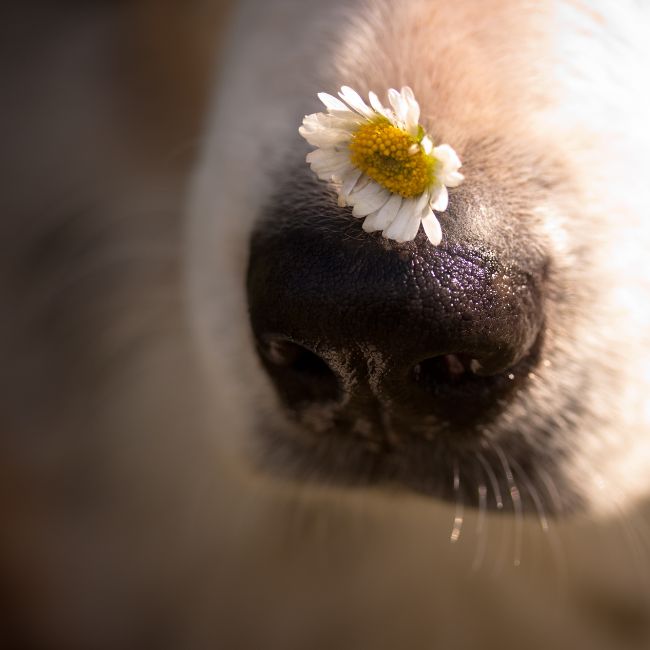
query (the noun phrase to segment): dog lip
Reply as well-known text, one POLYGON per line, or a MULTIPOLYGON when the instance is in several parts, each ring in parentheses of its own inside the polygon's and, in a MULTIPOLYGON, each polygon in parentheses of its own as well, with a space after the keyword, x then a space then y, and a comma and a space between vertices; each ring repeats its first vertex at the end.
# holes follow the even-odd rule
MULTIPOLYGON (((513 511, 513 505, 510 499, 497 499, 498 494, 509 495, 510 485, 501 465, 501 460, 495 448, 484 440, 450 437, 440 432, 437 436, 412 438, 407 442, 396 434, 377 438, 364 431, 353 431, 355 424, 351 424, 350 430, 329 432, 316 436, 307 437, 288 433, 286 428, 270 428, 268 422, 260 424, 263 440, 257 460, 258 470, 301 483, 338 487, 383 489, 393 491, 403 491, 442 501, 455 502, 461 497, 466 507, 486 507, 491 510, 513 511), (487 479, 485 467, 491 468, 490 487, 493 496, 484 505, 480 504, 479 487, 485 487, 487 479), (459 468, 461 480, 460 492, 454 488, 454 465, 459 468)), ((512 447, 507 450, 508 457, 519 466, 527 468, 541 464, 547 466, 547 474, 553 471, 545 459, 543 449, 528 450, 512 447)), ((567 486, 563 486, 564 501, 561 505, 562 515, 581 508, 580 498, 567 486)), ((520 494, 522 510, 535 512, 537 507, 527 491, 520 494)), ((560 505, 549 503, 546 511, 548 515, 558 514, 560 505)), ((557 485, 560 477, 554 476, 557 485)))

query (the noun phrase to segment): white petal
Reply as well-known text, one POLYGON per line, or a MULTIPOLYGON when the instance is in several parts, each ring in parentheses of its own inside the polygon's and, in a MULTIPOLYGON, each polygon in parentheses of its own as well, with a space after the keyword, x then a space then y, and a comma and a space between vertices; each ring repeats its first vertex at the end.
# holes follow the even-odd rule
POLYGON ((433 142, 429 136, 425 136, 422 140, 421 143, 422 148, 425 154, 430 155, 433 149, 433 142))
POLYGON ((358 209, 353 210, 353 215, 357 217, 366 215, 375 210, 372 209, 364 209, 366 205, 371 205, 376 195, 380 195, 382 188, 372 181, 360 190, 357 190, 346 197, 348 204, 358 209))
POLYGON ((315 131, 311 131, 301 126, 299 130, 300 135, 304 138, 313 146, 324 148, 327 147, 333 147, 344 143, 349 142, 351 136, 349 132, 336 129, 323 129, 315 131))
POLYGON ((327 170, 317 170, 313 169, 314 172, 320 180, 326 181, 330 181, 339 183, 344 173, 344 170, 333 170, 335 171, 327 170))
POLYGON ((411 219, 415 214, 418 220, 420 215, 416 215, 415 208, 416 201, 413 199, 403 199, 401 206, 395 218, 385 231, 384 229, 383 236, 386 238, 393 239, 397 241, 404 241, 403 236, 410 224, 411 219))
POLYGON ((346 164, 338 167, 323 168, 319 168, 312 166, 312 169, 317 175, 321 180, 341 182, 344 177, 350 168, 346 164))
POLYGON ((428 211, 422 219, 422 225, 426 235, 431 243, 436 246, 442 241, 442 233, 440 224, 433 212, 429 209, 428 211))
POLYGON ((442 183, 449 187, 456 187, 461 184, 464 179, 464 175, 459 172, 451 172, 447 173, 443 173, 439 178, 442 183))
POLYGON ((347 167, 349 165, 348 161, 338 161, 329 159, 331 160, 328 160, 312 162, 310 164, 313 170, 318 173, 326 173, 331 170, 337 170, 343 167, 347 167))
POLYGON ((331 158, 326 160, 320 160, 315 162, 311 162, 312 169, 319 171, 325 172, 328 170, 337 170, 352 167, 351 163, 346 158, 340 159, 335 158, 331 158))
POLYGON ((367 121, 367 118, 346 107, 346 111, 331 110, 329 113, 320 113, 327 117, 344 121, 352 126, 350 128, 356 129, 361 124, 367 121))
POLYGON ((369 94, 370 105, 375 111, 381 115, 385 115, 385 107, 381 103, 377 96, 374 92, 370 91, 369 94))
POLYGON ((371 92, 369 94, 371 105, 376 112, 381 115, 388 119, 392 124, 397 124, 398 121, 394 113, 390 108, 383 106, 375 93, 371 92))
POLYGON ((322 103, 330 110, 350 112, 349 108, 342 102, 340 100, 329 94, 324 92, 320 92, 318 96, 322 103))
POLYGON ((383 188, 378 184, 367 177, 364 177, 368 180, 365 182, 359 183, 350 197, 352 201, 363 200, 371 196, 379 191, 383 188))
POLYGON ((418 233, 422 216, 429 210, 428 206, 429 194, 424 192, 419 198, 408 200, 410 207, 410 214, 407 221, 405 222, 401 233, 393 237, 396 241, 401 242, 410 241, 414 239, 418 233))
POLYGON ((339 95, 343 100, 359 113, 371 119, 375 117, 375 112, 369 107, 366 104, 359 94, 351 88, 347 86, 343 86, 339 95))
POLYGON ((341 168, 322 168, 312 167, 312 171, 322 180, 328 181, 331 180, 337 180, 341 178, 345 171, 345 169, 341 168))
POLYGON ((383 229, 376 226, 377 222, 377 219, 379 211, 376 211, 365 217, 367 218, 363 221, 362 227, 365 232, 374 232, 383 229))
POLYGON ((347 153, 327 148, 329 149, 317 149, 307 154, 306 161, 311 164, 338 164, 349 160, 347 153))
POLYGON ((323 149, 319 149, 307 155, 307 162, 310 163, 312 170, 322 179, 327 180, 335 175, 339 179, 353 167, 345 154, 337 153, 332 153, 331 150, 323 149))
POLYGON ((343 178, 343 185, 340 191, 341 194, 346 197, 354 190, 362 174, 362 171, 355 167, 351 166, 350 170, 346 174, 343 178))
POLYGON ((322 148, 333 148, 348 143, 350 140, 350 135, 347 133, 335 130, 325 130, 317 132, 311 132, 304 130, 300 130, 299 133, 310 144, 315 147, 322 148))
MULTIPOLYGON (((419 113, 419 105, 416 99, 412 89, 408 86, 403 86, 401 90, 401 94, 403 98, 406 102, 410 110, 413 105, 417 108, 419 113)), ((419 120, 419 114, 418 117, 419 120)))
POLYGON ((389 191, 379 186, 381 191, 380 191, 361 200, 355 200, 353 210, 353 216, 359 217, 368 215, 382 208, 390 198, 391 194, 389 191))
POLYGON ((402 88, 401 94, 407 108, 405 121, 407 130, 411 135, 416 136, 418 133, 419 128, 420 108, 410 87, 406 86, 402 88))
POLYGON ((430 200, 430 196, 429 192, 425 192, 417 198, 415 204, 415 210, 420 216, 428 209, 428 205, 430 200))
POLYGON ((444 212, 447 208, 448 204, 448 192, 446 186, 440 184, 433 192, 430 204, 432 209, 440 212, 444 212))
POLYGON ((457 171, 461 165, 461 161, 452 147, 446 144, 442 144, 434 148, 433 153, 434 157, 444 165, 446 171, 457 171))
POLYGON ((396 90, 391 88, 388 92, 389 101, 395 112, 397 119, 398 120, 403 123, 406 123, 407 113, 408 109, 407 108, 406 101, 403 99, 401 94, 396 90))
POLYGON ((396 239, 396 241, 401 242, 409 241, 413 240, 416 236, 420 228, 421 218, 419 214, 413 213, 409 219, 400 239, 396 239))
POLYGON ((321 122, 320 128, 327 127, 350 132, 350 135, 356 131, 363 119, 355 113, 350 111, 344 118, 340 113, 322 114, 324 117, 321 122))
POLYGON ((377 185, 369 177, 362 174, 354 188, 350 194, 356 196, 365 188, 371 185, 377 185))
POLYGON ((302 126, 299 129, 299 134, 311 144, 318 147, 337 147, 350 141, 354 132, 360 125, 349 120, 345 120, 322 113, 304 117, 302 126))
POLYGON ((303 119, 302 126, 309 131, 313 132, 324 129, 329 129, 333 128, 343 130, 354 131, 358 126, 360 118, 356 113, 349 111, 345 114, 338 112, 336 114, 328 113, 319 113, 307 115, 303 119))
POLYGON ((395 218, 401 206, 403 200, 402 197, 396 194, 391 194, 391 196, 381 209, 367 217, 363 225, 364 230, 371 232, 378 230, 383 230, 389 226, 395 218))

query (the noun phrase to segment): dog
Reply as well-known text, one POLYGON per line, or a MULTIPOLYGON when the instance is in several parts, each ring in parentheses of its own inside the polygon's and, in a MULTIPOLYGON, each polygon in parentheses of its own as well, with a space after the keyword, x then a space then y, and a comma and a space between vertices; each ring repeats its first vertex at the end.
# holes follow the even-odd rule
POLYGON ((239 410, 248 399, 250 417, 236 443, 255 447, 259 462, 309 478, 322 473, 325 480, 400 485, 435 497, 454 498, 454 463, 463 500, 473 505, 494 474, 489 503, 499 507, 516 474, 527 487, 519 490, 522 509, 534 511, 538 501, 546 512, 608 512, 647 493, 646 451, 645 393, 620 368, 645 376, 646 309, 630 309, 630 289, 616 284, 622 258, 641 270, 644 242, 638 220, 646 200, 643 188, 637 189, 630 168, 646 169, 646 134, 633 136, 634 146, 605 133, 612 121, 640 124, 648 94, 640 92, 639 106, 622 98, 624 81, 618 69, 645 69, 646 56, 629 43, 614 50, 626 63, 609 63, 605 77, 601 46, 637 20, 638 7, 609 13, 572 2, 533 9, 506 4, 465 3, 454 9, 435 3, 404 3, 357 7, 279 6, 298 42, 286 51, 278 48, 286 33, 267 28, 265 11, 254 4, 223 73, 215 120, 194 192, 189 259, 195 321, 205 364, 229 375, 226 401, 239 410), (305 113, 313 112, 319 87, 333 92, 344 83, 366 91, 413 85, 436 141, 456 143, 467 181, 451 194, 445 243, 435 251, 421 242, 387 248, 379 237, 367 237, 337 206, 304 164, 305 150, 295 128, 305 113), (457 360, 470 352, 494 367, 480 377, 457 360), (387 306, 380 292, 396 293, 395 282, 406 283, 403 305, 387 306), (611 186, 621 166, 627 171, 612 203, 597 187, 611 186), (615 234, 594 229, 604 214, 617 215, 615 234), (463 302, 479 304, 485 292, 497 292, 496 305, 478 311, 463 302), (298 360, 273 359, 268 336, 275 347, 286 345, 298 360), (428 313, 450 296, 460 304, 437 318, 428 313), (450 277, 437 288, 422 285, 427 273, 450 277), (214 330, 224 331, 231 353, 209 339, 214 330), (269 51, 279 52, 274 69, 262 64, 269 51), (225 256, 215 251, 215 241, 239 253, 225 256), (311 259, 295 258, 291 246, 302 246, 311 259), (248 255, 248 295, 240 289, 248 255), (604 394, 613 390, 619 399, 603 408, 604 394), (254 347, 245 327, 248 311, 252 320, 254 347), (488 283, 475 280, 484 272, 497 279, 488 283), (461 310, 474 325, 457 324, 461 310), (410 258, 425 268, 407 270, 410 258), (641 244, 637 254, 626 233, 641 244), (257 346, 267 373, 260 373, 257 346), (321 286, 327 279, 343 287, 321 286), (426 317, 413 304, 422 301, 426 317), (308 365, 300 372, 291 363, 308 365), (587 98, 586 87, 598 95, 587 98))
MULTIPOLYGON (((61 111, 84 139, 108 134, 63 168, 53 154, 8 187, 3 300, 11 316, 3 333, 5 416, 2 565, 9 647, 76 648, 340 648, 646 647, 650 638, 648 567, 648 378, 646 173, 649 168, 647 10, 641 3, 521 2, 502 0, 424 1, 242 0, 236 7, 212 83, 213 95, 187 193, 179 169, 161 171, 135 153, 126 127, 96 128, 61 111), (440 247, 433 247, 422 234, 402 245, 365 232, 328 184, 312 175, 298 130, 304 116, 319 110, 317 92, 335 92, 343 85, 384 96, 388 88, 413 87, 434 142, 450 142, 463 162, 464 183, 451 191, 440 247), (71 183, 73 164, 87 168, 97 183, 71 183), (108 158, 115 158, 128 180, 116 183, 108 158)), ((97 97, 102 57, 73 55, 56 59, 88 96, 97 97)), ((53 132, 47 122, 38 140, 41 153, 53 132)), ((110 32, 103 13, 98 34, 110 32)))
MULTIPOLYGON (((646 295, 648 274, 643 270, 645 189, 630 169, 648 170, 647 83, 632 102, 625 87, 637 87, 648 66, 647 47, 637 39, 648 12, 638 5, 610 8, 570 2, 532 6, 506 2, 408 2, 243 4, 224 65, 210 129, 191 195, 189 254, 191 305, 198 350, 220 416, 228 419, 220 434, 234 461, 254 473, 314 486, 321 484, 376 494, 414 494, 455 504, 450 537, 457 540, 466 510, 510 510, 517 522, 526 512, 546 528, 550 517, 616 518, 647 495, 647 412, 645 395, 647 311, 638 295, 646 295), (304 162, 308 150, 295 131, 304 115, 318 111, 316 96, 321 89, 333 94, 345 84, 365 93, 412 86, 435 142, 451 142, 463 161, 464 184, 451 192, 447 215, 442 214, 443 243, 433 250, 422 233, 412 242, 398 245, 366 232, 304 162), (508 305, 509 317, 495 306, 476 309, 485 292, 496 292, 499 306, 508 305), (492 370, 474 374, 468 358, 476 355, 492 370), (640 270, 632 283, 621 269, 621 264, 640 270), (458 323, 462 311, 471 311, 470 325, 458 323), (495 282, 477 280, 485 271, 495 282)), ((520 564, 521 540, 514 540, 514 565, 520 564)))

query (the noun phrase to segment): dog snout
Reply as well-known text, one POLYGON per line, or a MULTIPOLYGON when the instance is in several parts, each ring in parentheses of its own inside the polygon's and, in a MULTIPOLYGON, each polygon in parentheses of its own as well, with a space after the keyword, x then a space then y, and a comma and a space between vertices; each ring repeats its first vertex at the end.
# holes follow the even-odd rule
POLYGON ((440 246, 432 246, 422 231, 414 241, 401 244, 364 232, 346 208, 339 208, 327 192, 312 200, 281 201, 260 224, 252 238, 248 278, 248 296, 252 328, 263 363, 285 405, 298 411, 316 403, 343 401, 354 416, 380 420, 375 414, 386 410, 415 422, 430 414, 457 423, 485 417, 530 369, 544 320, 543 298, 544 264, 520 264, 511 243, 491 242, 471 226, 478 212, 470 192, 454 196, 447 214, 441 216, 445 236, 440 246))

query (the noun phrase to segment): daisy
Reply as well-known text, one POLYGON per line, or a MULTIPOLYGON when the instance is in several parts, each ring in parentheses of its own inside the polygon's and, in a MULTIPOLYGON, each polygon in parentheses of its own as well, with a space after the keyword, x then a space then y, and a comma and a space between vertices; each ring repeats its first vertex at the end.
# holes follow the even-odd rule
POLYGON ((413 240, 422 226, 432 245, 438 245, 442 237, 440 225, 433 211, 444 212, 448 204, 448 187, 457 187, 465 178, 458 170, 462 164, 452 148, 445 144, 434 147, 432 139, 419 123, 420 108, 410 87, 403 87, 401 92, 390 88, 388 95, 391 108, 383 106, 374 92, 369 93, 370 106, 351 88, 344 86, 339 93, 340 100, 326 93, 317 95, 328 111, 305 116, 299 132, 316 150, 308 154, 307 161, 320 179, 335 183, 340 206, 352 205, 354 217, 364 218, 363 229, 368 232, 382 231, 384 237, 400 242, 413 240))

